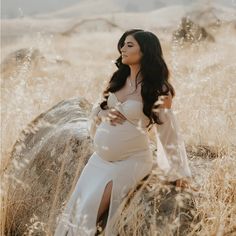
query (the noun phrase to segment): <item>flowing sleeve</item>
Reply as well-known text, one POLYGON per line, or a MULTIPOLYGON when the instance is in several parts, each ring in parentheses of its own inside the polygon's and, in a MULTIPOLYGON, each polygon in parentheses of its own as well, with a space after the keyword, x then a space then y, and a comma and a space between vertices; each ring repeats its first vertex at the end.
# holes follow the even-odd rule
POLYGON ((101 105, 97 103, 93 105, 91 112, 88 118, 88 126, 87 126, 89 134, 92 139, 94 139, 95 134, 96 132, 97 126, 101 123, 101 119, 97 116, 100 110, 102 110, 100 106, 101 105))
POLYGON ((159 114, 160 118, 164 123, 160 125, 155 124, 155 133, 157 146, 157 150, 156 159, 158 167, 163 171, 165 178, 169 181, 174 181, 182 178, 191 177, 191 171, 189 167, 187 155, 183 138, 182 138, 175 115, 171 108, 161 108, 159 114))

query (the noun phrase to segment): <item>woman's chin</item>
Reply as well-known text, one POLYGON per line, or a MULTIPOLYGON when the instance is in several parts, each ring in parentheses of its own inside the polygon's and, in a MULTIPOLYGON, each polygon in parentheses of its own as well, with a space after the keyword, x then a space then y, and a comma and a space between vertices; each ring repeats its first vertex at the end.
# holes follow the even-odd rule
POLYGON ((126 65, 130 64, 126 61, 128 60, 122 59, 122 63, 126 65))

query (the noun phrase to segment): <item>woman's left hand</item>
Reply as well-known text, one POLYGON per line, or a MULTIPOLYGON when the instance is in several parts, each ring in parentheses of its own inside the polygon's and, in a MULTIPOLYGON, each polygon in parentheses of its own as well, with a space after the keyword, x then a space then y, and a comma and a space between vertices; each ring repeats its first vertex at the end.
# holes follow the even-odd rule
POLYGON ((177 179, 175 183, 176 187, 187 188, 189 187, 189 181, 188 181, 185 179, 178 179, 178 181, 177 179))
POLYGON ((187 188, 191 190, 196 191, 196 192, 200 190, 199 189, 194 187, 189 183, 191 182, 185 179, 179 179, 175 181, 175 186, 178 187, 183 188, 181 189, 187 188))

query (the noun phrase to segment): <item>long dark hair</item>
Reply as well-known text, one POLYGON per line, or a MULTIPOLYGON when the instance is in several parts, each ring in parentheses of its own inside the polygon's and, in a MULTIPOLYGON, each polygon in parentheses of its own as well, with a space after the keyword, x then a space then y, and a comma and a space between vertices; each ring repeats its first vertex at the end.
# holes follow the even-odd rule
MULTIPOLYGON (((157 112, 154 111, 161 105, 155 103, 158 99, 159 96, 168 95, 169 91, 174 98, 175 94, 175 91, 172 85, 168 81, 169 75, 169 71, 163 57, 161 46, 159 40, 156 35, 150 32, 139 29, 133 29, 125 32, 121 37, 118 43, 117 47, 120 54, 125 40, 128 35, 132 35, 138 43, 143 56, 142 56, 140 64, 140 72, 143 78, 140 82, 141 84, 141 94, 143 102, 143 112, 150 120, 147 126, 149 128, 152 124, 156 123, 161 125, 163 123, 160 119, 157 112)), ((121 54, 115 63, 118 68, 113 74, 105 91, 103 92, 104 100, 100 105, 102 109, 107 109, 107 100, 110 92, 114 93, 122 88, 125 84, 127 78, 130 74, 130 69, 128 65, 122 63, 121 54)), ((138 74, 136 77, 136 89, 137 87, 137 80, 138 74)))

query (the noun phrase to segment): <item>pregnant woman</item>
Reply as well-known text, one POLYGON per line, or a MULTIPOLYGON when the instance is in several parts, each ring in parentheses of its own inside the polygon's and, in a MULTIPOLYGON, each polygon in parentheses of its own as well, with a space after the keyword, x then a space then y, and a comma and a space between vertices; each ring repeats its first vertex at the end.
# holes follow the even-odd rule
POLYGON ((149 143, 148 133, 153 127, 156 133, 157 145, 157 155, 156 159, 158 166, 169 181, 174 181, 179 186, 186 185, 191 174, 188 163, 184 142, 180 135, 174 114, 171 108, 172 99, 175 94, 174 89, 168 80, 169 74, 167 66, 163 58, 160 42, 154 34, 143 30, 133 29, 124 33, 117 44, 120 55, 116 62, 118 68, 112 76, 103 94, 105 99, 100 103, 93 106, 89 122, 89 131, 94 143, 94 152, 84 168, 81 174, 71 197, 59 221, 55 232, 55 236, 79 236, 96 235, 96 226, 103 214, 108 212, 105 230, 105 236, 117 235, 113 226, 117 216, 117 209, 128 192, 141 180, 151 172, 153 164, 153 158, 149 143))

